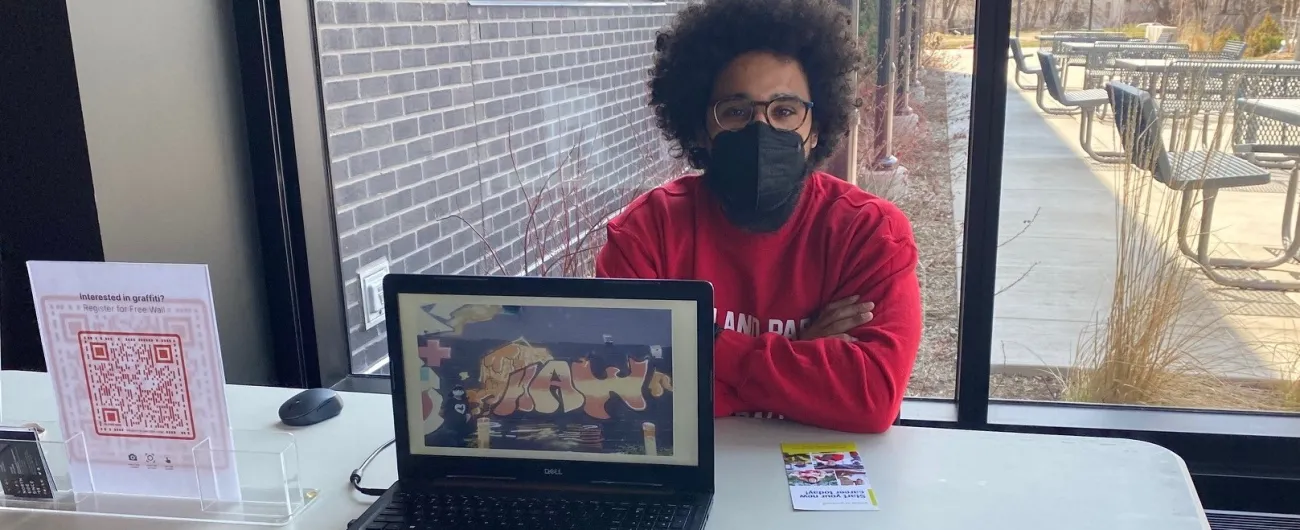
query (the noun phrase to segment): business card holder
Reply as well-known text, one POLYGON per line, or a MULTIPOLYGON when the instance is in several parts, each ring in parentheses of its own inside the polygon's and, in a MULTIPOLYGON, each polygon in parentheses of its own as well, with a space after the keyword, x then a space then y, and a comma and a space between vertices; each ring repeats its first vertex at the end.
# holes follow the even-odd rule
MULTIPOLYGON (((19 426, 35 423, 47 429, 38 443, 53 483, 53 499, 0 494, 0 510, 52 512, 75 516, 102 516, 278 526, 287 524, 317 501, 318 490, 302 485, 297 442, 291 433, 241 430, 232 430, 233 446, 229 449, 215 449, 210 440, 204 439, 192 444, 186 465, 176 467, 185 490, 197 492, 197 496, 129 495, 96 491, 95 466, 78 466, 77 462, 96 461, 96 455, 87 450, 86 436, 80 432, 62 433, 55 421, 38 422, 0 418, 0 426, 19 426), (238 497, 231 495, 230 488, 219 488, 223 476, 229 476, 231 465, 238 477, 238 497)), ((133 455, 133 466, 171 466, 170 457, 149 454, 133 455)))

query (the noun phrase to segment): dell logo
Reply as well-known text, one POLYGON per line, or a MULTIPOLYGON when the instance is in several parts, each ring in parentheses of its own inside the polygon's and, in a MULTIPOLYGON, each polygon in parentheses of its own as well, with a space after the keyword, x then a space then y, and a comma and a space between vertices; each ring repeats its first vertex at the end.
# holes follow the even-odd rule
POLYGON ((544 468, 544 475, 553 476, 559 476, 563 474, 563 473, 561 468, 544 468))

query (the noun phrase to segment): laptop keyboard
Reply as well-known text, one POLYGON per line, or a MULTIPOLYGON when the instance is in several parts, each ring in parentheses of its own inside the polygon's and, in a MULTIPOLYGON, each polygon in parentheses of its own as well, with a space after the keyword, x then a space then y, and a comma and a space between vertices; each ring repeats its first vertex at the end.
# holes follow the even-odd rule
POLYGON ((600 500, 522 496, 437 493, 412 495, 398 493, 374 521, 365 526, 365 530, 438 530, 467 528, 482 529, 631 530, 684 529, 691 515, 691 506, 682 504, 645 502, 643 498, 600 500))

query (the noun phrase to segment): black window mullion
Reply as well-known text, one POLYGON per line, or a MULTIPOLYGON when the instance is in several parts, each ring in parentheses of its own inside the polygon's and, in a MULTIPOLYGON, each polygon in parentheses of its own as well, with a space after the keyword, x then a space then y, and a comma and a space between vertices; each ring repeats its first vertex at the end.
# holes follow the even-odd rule
POLYGON ((280 386, 299 387, 322 386, 314 327, 301 202, 298 192, 298 173, 295 159, 288 91, 280 0, 243 0, 231 2, 238 50, 250 163, 250 171, 266 285, 266 298, 274 347, 277 382, 280 386))
POLYGON ((960 427, 981 428, 987 424, 998 227, 1007 89, 1006 77, 1011 11, 1009 2, 997 0, 979 0, 976 6, 975 58, 973 74, 967 177, 967 200, 963 244, 962 287, 958 345, 957 422, 960 427))

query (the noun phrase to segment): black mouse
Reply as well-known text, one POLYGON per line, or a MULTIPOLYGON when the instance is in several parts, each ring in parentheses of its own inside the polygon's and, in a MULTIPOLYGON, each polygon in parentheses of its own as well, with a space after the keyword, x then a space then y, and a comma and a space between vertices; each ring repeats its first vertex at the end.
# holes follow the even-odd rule
POLYGON ((279 416, 283 424, 289 426, 309 426, 329 419, 339 415, 343 407, 341 396, 336 391, 326 388, 315 388, 305 390, 297 394, 280 406, 279 411, 279 416))

